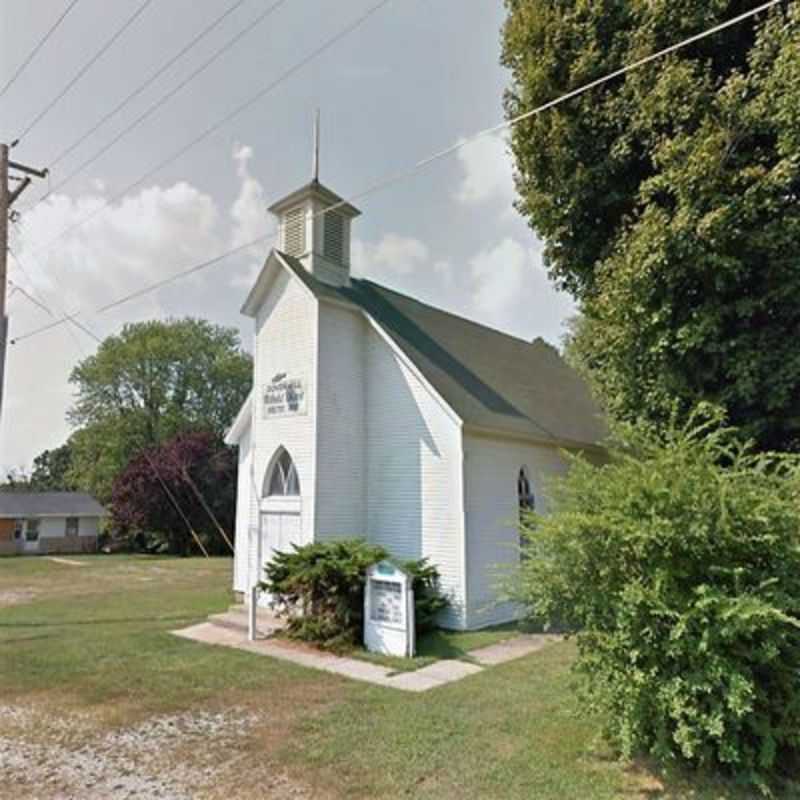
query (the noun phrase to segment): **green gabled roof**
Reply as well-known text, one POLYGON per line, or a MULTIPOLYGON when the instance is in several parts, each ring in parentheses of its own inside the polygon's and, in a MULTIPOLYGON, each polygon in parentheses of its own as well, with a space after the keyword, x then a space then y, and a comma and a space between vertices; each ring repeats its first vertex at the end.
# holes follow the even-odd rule
POLYGON ((469 427, 526 435, 560 444, 599 445, 606 435, 605 421, 585 382, 563 359, 554 347, 539 339, 531 343, 425 304, 366 279, 351 279, 349 286, 337 287, 322 282, 309 273, 298 259, 278 251, 281 259, 318 299, 343 301, 366 312, 411 360, 434 388, 469 427))

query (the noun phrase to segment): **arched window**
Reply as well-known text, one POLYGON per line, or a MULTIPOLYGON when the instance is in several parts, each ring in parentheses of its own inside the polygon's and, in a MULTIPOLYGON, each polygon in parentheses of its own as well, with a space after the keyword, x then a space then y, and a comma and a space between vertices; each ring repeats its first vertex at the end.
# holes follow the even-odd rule
POLYGON ((299 479, 293 461, 286 450, 282 449, 274 463, 267 482, 267 496, 298 496, 300 492, 299 479))
POLYGON ((527 468, 524 466, 519 469, 517 482, 518 496, 518 501, 520 514, 525 511, 531 511, 535 509, 535 498, 533 493, 528 475, 527 468))

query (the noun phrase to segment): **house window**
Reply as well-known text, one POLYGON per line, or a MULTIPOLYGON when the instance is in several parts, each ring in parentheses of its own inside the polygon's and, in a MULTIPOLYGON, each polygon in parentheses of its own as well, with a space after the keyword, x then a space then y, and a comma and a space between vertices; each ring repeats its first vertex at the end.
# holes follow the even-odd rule
POLYGON ((40 520, 36 519, 28 519, 27 522, 25 536, 26 541, 31 542, 39 541, 40 520))
POLYGON ((282 450, 273 467, 269 478, 268 485, 267 496, 296 496, 300 495, 299 481, 293 461, 286 450, 282 450))
POLYGON ((14 526, 14 539, 19 541, 22 537, 25 524, 25 519, 16 519, 14 526))
POLYGON ((528 475, 527 468, 523 466, 520 468, 517 479, 518 502, 520 527, 519 528, 519 539, 520 557, 521 561, 527 560, 529 554, 526 546, 527 542, 523 533, 525 518, 525 513, 535 510, 535 499, 531 487, 530 480, 528 475))
POLYGON ((65 530, 66 536, 77 536, 79 532, 79 517, 67 517, 66 520, 65 530))

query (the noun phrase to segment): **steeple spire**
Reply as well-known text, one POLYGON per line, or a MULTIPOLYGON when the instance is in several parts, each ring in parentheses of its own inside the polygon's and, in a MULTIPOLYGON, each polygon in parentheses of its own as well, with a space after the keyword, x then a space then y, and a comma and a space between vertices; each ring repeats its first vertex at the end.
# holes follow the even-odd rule
POLYGON ((319 178, 319 161, 320 127, 320 112, 318 107, 315 112, 314 120, 313 139, 312 181, 318 182, 319 178))

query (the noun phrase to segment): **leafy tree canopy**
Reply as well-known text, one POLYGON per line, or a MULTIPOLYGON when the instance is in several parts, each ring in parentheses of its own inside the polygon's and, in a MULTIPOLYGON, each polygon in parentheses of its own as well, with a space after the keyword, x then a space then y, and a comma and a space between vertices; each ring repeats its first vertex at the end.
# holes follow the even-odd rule
POLYGON ((75 403, 69 412, 69 420, 79 428, 73 435, 74 453, 70 475, 85 488, 105 500, 109 498, 113 481, 136 453, 187 431, 207 431, 220 438, 248 394, 252 378, 251 357, 241 350, 237 332, 202 320, 187 318, 182 320, 154 321, 126 325, 120 334, 106 339, 95 354, 78 364, 70 378, 77 391, 75 403))
MULTIPOLYGON (((516 126, 512 138, 520 209, 546 243, 546 262, 552 277, 575 294, 585 315, 571 346, 612 415, 628 420, 642 415, 663 424, 677 401, 685 411, 704 399, 726 407, 731 421, 766 448, 789 449, 800 444, 800 353, 794 340, 800 325, 800 155, 800 10, 795 2, 721 32, 516 126)), ((511 70, 512 82, 504 101, 511 117, 753 7, 738 0, 600 1, 506 0, 509 12, 504 31, 503 63, 511 70)))
POLYGON ((30 480, 30 488, 35 491, 73 491, 77 488, 75 483, 71 478, 69 474, 72 464, 72 448, 69 441, 59 447, 45 450, 34 459, 30 480))
POLYGON ((26 471, 18 470, 12 470, 6 477, 6 481, 0 484, 0 491, 73 491, 77 488, 73 480, 69 476, 69 472, 72 462, 72 449, 69 441, 59 447, 52 449, 45 450, 34 459, 32 470, 29 475, 26 471))

